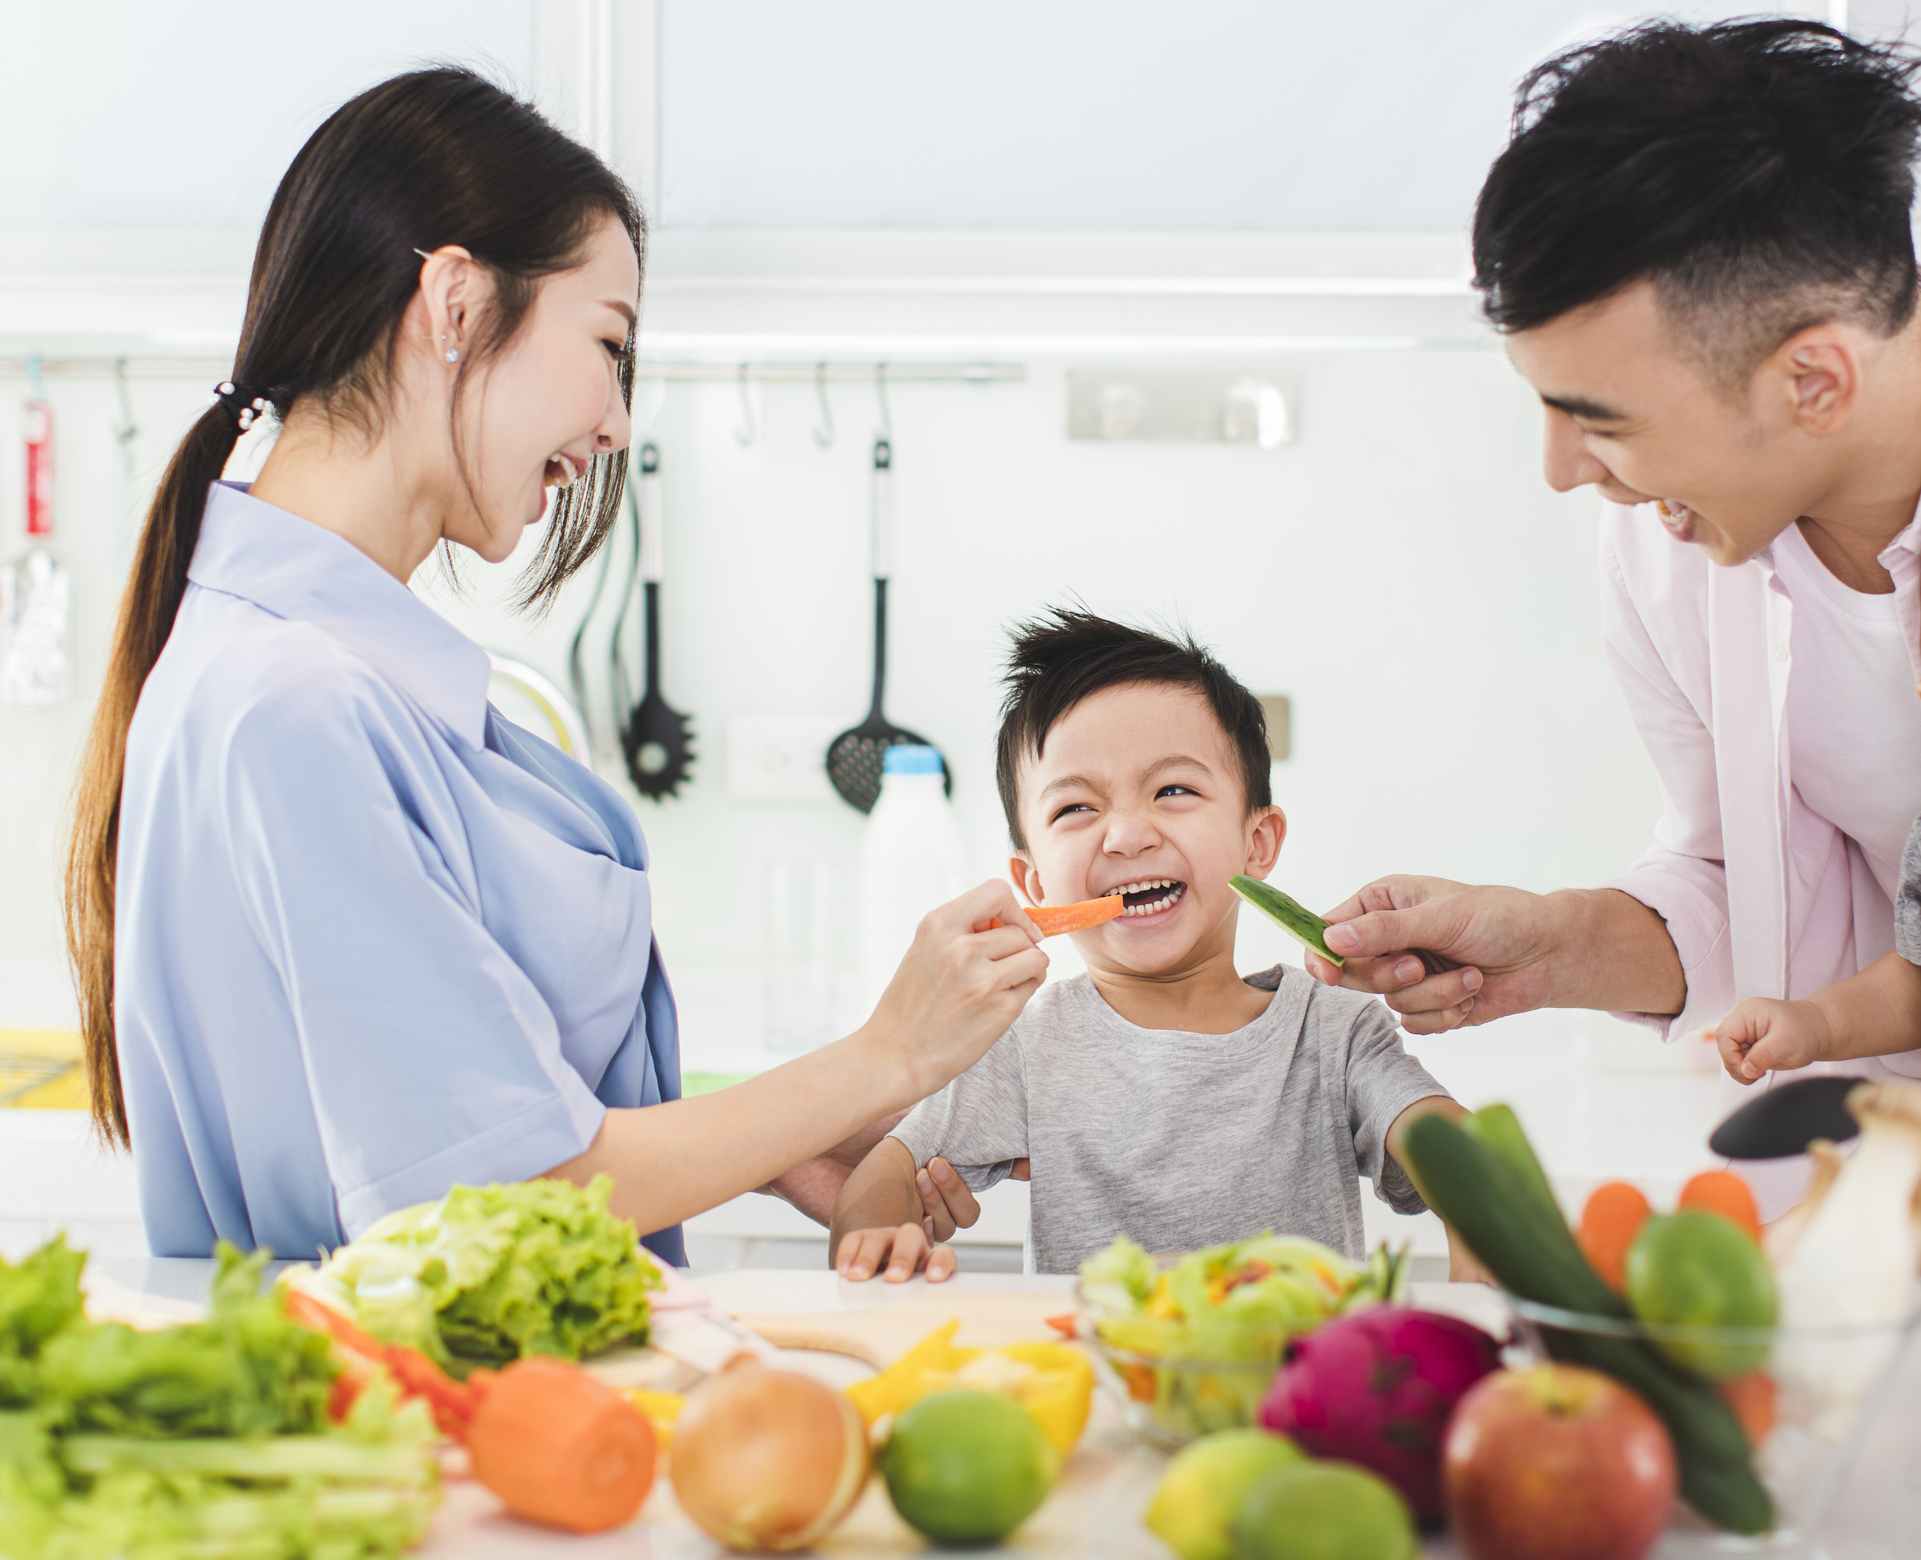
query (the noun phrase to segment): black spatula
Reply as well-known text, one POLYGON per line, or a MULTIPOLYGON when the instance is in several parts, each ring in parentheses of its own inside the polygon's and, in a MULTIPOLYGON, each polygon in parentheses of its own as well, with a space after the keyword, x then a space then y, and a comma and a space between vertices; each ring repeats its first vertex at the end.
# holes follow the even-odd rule
MULTIPOLYGON (((873 454, 872 522, 873 576, 875 599, 874 677, 871 707, 864 721, 836 736, 827 750, 826 769, 831 782, 842 798, 864 814, 871 811, 880 794, 884 753, 888 747, 904 744, 932 746, 924 737, 889 723, 882 712, 886 662, 887 618, 887 587, 891 569, 892 501, 891 484, 891 444, 884 438, 876 439, 873 454)), ((941 755, 946 791, 952 794, 952 769, 941 755)))
POLYGON ((1737 1109, 1716 1128, 1708 1140, 1710 1151, 1725 1158, 1748 1160, 1780 1158, 1804 1153, 1809 1143, 1822 1138, 1838 1143, 1857 1137, 1861 1127, 1845 1107, 1846 1096, 1864 1079, 1856 1077, 1817 1076, 1776 1084, 1737 1109))

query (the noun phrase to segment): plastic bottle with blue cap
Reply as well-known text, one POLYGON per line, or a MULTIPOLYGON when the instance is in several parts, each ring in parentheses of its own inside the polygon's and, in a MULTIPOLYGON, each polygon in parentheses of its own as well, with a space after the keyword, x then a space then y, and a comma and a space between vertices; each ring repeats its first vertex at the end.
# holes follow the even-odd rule
POLYGON ((942 758, 935 747, 902 743, 885 750, 880 795, 867 819, 861 845, 859 880, 859 978, 864 1013, 872 1011, 911 944, 919 921, 931 910, 958 896, 967 882, 965 847, 957 815, 945 792, 942 758))

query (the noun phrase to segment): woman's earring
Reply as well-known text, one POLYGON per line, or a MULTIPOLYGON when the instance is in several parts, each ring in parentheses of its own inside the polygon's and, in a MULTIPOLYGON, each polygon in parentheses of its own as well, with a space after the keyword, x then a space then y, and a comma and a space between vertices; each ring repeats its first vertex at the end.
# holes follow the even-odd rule
POLYGON ((458 348, 448 348, 444 355, 446 363, 453 364, 459 361, 460 354, 458 348))

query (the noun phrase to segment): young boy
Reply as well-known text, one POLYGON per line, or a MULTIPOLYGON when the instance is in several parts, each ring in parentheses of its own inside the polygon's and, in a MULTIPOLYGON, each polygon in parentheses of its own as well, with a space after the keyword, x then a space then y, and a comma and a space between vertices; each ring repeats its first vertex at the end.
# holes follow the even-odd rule
POLYGON ((1751 1084, 1768 1071, 1796 1069, 1816 1062, 1853 1060, 1921 1049, 1921 820, 1916 821, 1904 846, 1895 911, 1895 950, 1856 975, 1795 1001, 1753 997, 1737 1004, 1714 1033, 1726 1071, 1741 1084, 1751 1084))
POLYGON ((1269 1230, 1313 1237, 1357 1260, 1365 1254, 1357 1175, 1399 1213, 1425 1208, 1398 1157, 1405 1124, 1421 1112, 1463 1113, 1401 1045, 1394 1019, 1377 1001, 1325 986, 1288 964, 1242 980, 1232 965, 1238 901, 1227 882, 1236 872, 1264 878, 1276 862, 1287 824, 1270 797, 1270 759, 1260 704, 1203 648, 1063 609, 1015 631, 999 740, 998 781, 1013 843, 1012 880, 1035 905, 1124 894, 1124 915, 1074 937, 1089 972, 1040 990, 1017 1022, 973 1068, 921 1104, 866 1156, 835 1202, 830 1246, 842 1277, 904 1280, 924 1264, 931 1281, 955 1270, 950 1248, 928 1246, 916 1173, 939 1155, 975 1190, 1032 1170, 1028 1271, 1066 1274, 1122 1233, 1155 1251, 1196 1248, 1269 1230))

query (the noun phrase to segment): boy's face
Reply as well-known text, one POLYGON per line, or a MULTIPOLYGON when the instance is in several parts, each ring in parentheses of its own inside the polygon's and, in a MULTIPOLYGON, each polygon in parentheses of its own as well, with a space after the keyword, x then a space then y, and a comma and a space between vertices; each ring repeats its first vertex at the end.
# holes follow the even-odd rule
POLYGON ((1036 903, 1065 904, 1129 889, 1124 915, 1074 937, 1089 964, 1134 974, 1172 976, 1232 945, 1238 900, 1227 883, 1237 872, 1264 878, 1275 863, 1286 824, 1278 807, 1250 815, 1238 757, 1204 696, 1186 689, 1154 683, 1110 687, 1081 701, 1047 732, 1042 756, 1026 758, 1019 775, 1018 796, 1027 850, 1009 863, 1015 883, 1036 903))

